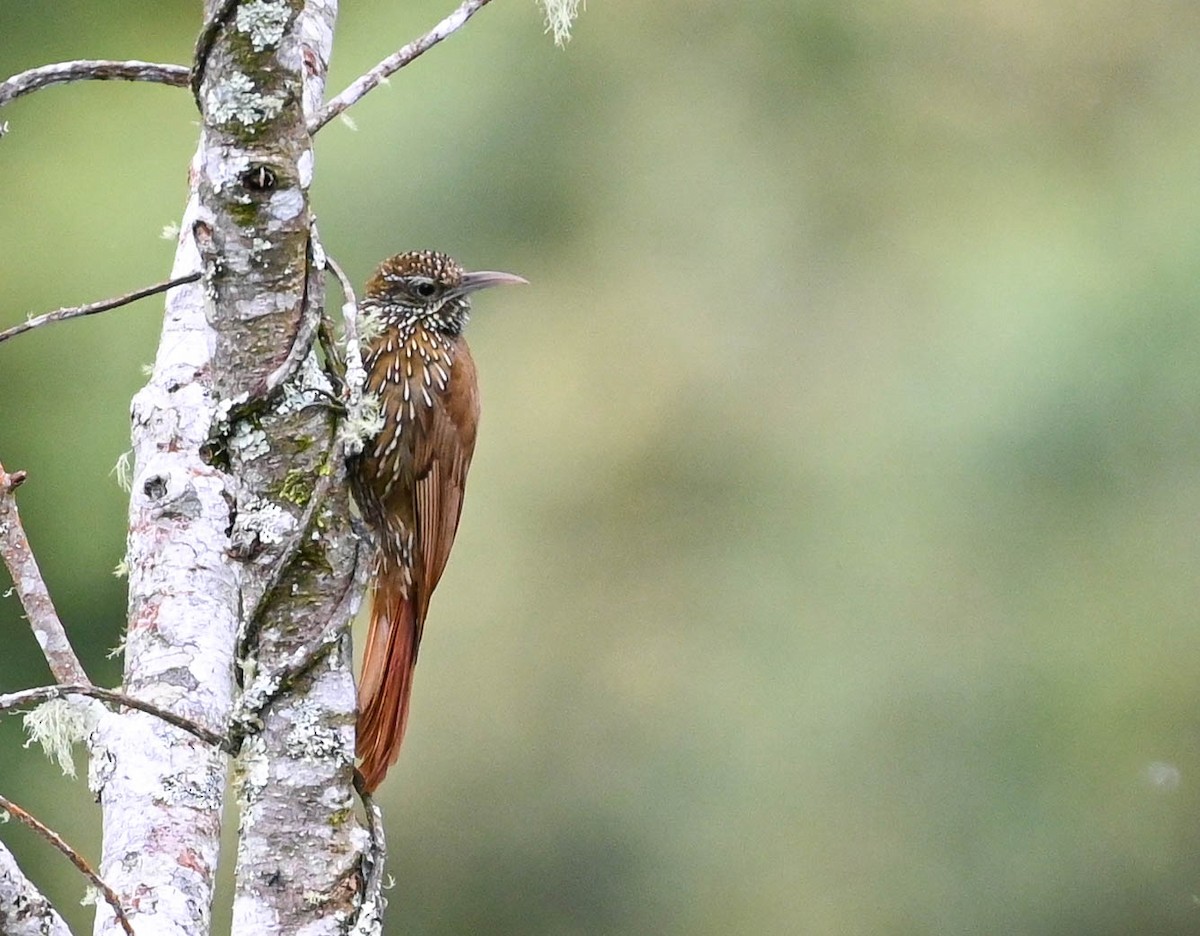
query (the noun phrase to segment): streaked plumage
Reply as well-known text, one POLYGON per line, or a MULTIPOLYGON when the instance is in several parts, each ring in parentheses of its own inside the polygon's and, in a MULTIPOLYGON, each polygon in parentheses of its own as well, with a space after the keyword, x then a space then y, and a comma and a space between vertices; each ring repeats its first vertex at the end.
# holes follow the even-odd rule
POLYGON ((359 707, 357 750, 367 791, 376 788, 399 753, 407 721, 413 673, 430 598, 445 568, 461 513, 466 478, 475 443, 479 404, 475 366, 462 333, 470 312, 469 294, 486 286, 525 282, 520 277, 492 272, 468 273, 445 254, 425 251, 402 254, 386 260, 367 284, 362 311, 379 317, 382 327, 365 349, 366 391, 379 394, 385 425, 351 465, 352 486, 363 516, 377 537, 371 617, 358 693, 359 707))

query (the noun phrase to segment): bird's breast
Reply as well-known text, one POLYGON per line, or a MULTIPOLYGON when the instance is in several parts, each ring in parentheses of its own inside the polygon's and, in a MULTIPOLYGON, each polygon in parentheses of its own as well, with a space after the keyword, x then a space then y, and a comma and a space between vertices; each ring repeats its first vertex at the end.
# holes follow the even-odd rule
POLYGON ((410 483, 414 445, 421 426, 428 421, 429 414, 449 391, 456 355, 455 340, 419 326, 389 329, 372 343, 365 362, 367 373, 366 390, 379 396, 383 419, 382 429, 363 454, 375 463, 378 495, 384 499, 395 486, 410 483))
POLYGON ((438 395, 447 391, 455 355, 454 344, 437 333, 421 328, 411 330, 390 332, 381 337, 367 357, 367 390, 382 396, 386 417, 401 427, 416 421, 419 410, 433 407, 438 395))

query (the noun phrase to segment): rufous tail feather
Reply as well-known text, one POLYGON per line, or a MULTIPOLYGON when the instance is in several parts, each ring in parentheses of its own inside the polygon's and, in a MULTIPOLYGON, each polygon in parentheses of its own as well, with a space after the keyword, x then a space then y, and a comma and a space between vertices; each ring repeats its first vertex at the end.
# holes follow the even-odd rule
POLYGON ((418 607, 410 577, 398 563, 381 553, 377 560, 373 601, 358 693, 357 754, 361 761, 359 769, 367 792, 375 790, 397 758, 405 732, 421 627, 418 607))

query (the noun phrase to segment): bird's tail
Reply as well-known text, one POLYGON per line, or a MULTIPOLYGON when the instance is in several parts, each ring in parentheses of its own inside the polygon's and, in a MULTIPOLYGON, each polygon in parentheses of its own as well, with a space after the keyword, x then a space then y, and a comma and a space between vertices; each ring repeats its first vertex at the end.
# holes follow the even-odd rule
POLYGON ((404 737, 422 623, 410 572, 381 550, 377 557, 372 609, 358 692, 357 754, 361 761, 359 769, 368 793, 376 789, 397 757, 404 737))

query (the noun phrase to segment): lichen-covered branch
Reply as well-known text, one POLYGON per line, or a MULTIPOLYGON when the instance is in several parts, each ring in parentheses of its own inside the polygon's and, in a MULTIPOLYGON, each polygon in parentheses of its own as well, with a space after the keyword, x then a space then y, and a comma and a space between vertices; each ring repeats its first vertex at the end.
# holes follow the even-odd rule
POLYGON ((0 932, 8 936, 72 936, 65 922, 49 901, 23 873, 10 852, 0 842, 0 932))
POLYGON ((39 687, 0 695, 0 712, 6 712, 22 706, 77 696, 86 697, 151 714, 169 724, 219 749, 229 752, 228 741, 226 737, 168 711, 123 693, 91 685, 69 685, 39 687))
POLYGON ((75 60, 36 67, 12 76, 0 84, 0 107, 20 97, 51 86, 87 80, 119 80, 149 82, 181 87, 187 86, 189 71, 185 66, 138 61, 88 60, 75 60))
POLYGON ((23 529, 15 501, 15 490, 27 478, 24 472, 7 473, 0 463, 0 556, 9 572, 31 628, 55 679, 64 683, 86 683, 90 682, 68 639, 64 628, 58 616, 23 529))
MULTIPOLYGON (((323 475, 342 470, 330 458, 335 419, 311 343, 324 298, 321 277, 311 261, 307 196, 314 162, 303 110, 320 102, 336 7, 332 0, 259 0, 237 3, 209 0, 196 78, 203 123, 175 269, 203 269, 204 284, 171 291, 155 373, 133 403, 135 470, 130 518, 130 626, 126 646, 126 686, 138 696, 220 733, 230 721, 236 671, 249 699, 265 700, 248 717, 239 761, 241 821, 233 932, 330 932, 352 915, 359 892, 360 836, 352 813, 353 691, 346 626, 359 600, 354 581, 356 551, 342 485, 312 511, 312 530, 284 555, 323 475), (279 695, 252 692, 283 659, 293 661, 289 683, 279 695), (328 648, 314 665, 298 658, 324 634, 328 648), (267 596, 250 629, 242 616, 267 596)), ((209 929, 224 770, 220 756, 138 712, 105 719, 92 774, 105 806, 104 869, 135 919, 157 933, 200 933, 209 929)))
POLYGON ((347 275, 333 257, 326 254, 325 259, 327 268, 333 273, 338 281, 343 294, 343 302, 342 306, 346 370, 345 374, 347 411, 353 416, 357 414, 361 401, 363 387, 366 381, 366 374, 362 356, 358 325, 359 311, 355 290, 347 275))
POLYGON ((236 764, 240 818, 233 914, 234 934, 341 933, 361 900, 360 864, 366 838, 354 816, 352 787, 354 695, 347 627, 362 595, 356 576, 358 543, 350 528, 343 460, 337 447, 338 406, 314 345, 325 300, 323 268, 313 238, 308 196, 313 170, 312 142, 305 119, 322 97, 337 5, 331 0, 257 0, 232 6, 224 0, 208 0, 195 89, 203 112, 202 157, 198 170, 199 216, 193 228, 206 273, 208 320, 214 334, 211 380, 222 414, 208 449, 225 473, 233 516, 229 534, 242 600, 238 642, 242 690, 232 732, 243 740, 236 764))

